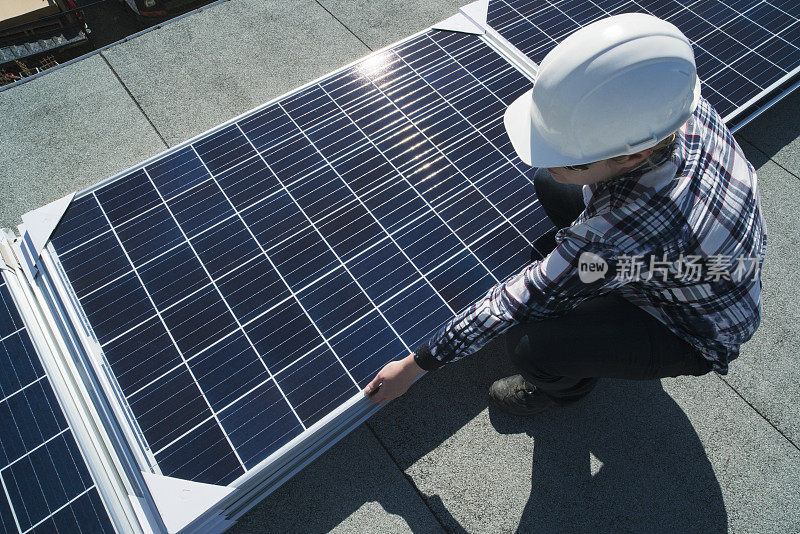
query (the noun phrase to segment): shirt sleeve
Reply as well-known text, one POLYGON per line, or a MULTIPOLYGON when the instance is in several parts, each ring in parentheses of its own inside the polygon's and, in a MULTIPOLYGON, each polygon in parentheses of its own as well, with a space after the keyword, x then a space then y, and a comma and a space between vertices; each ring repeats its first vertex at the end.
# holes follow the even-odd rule
POLYGON ((616 248, 598 241, 591 241, 567 231, 564 238, 545 259, 532 263, 520 272, 491 288, 484 297, 460 313, 437 331, 428 342, 415 349, 415 361, 423 369, 432 370, 477 351, 493 338, 503 333, 516 324, 556 317, 565 314, 587 299, 602 295, 625 284, 627 279, 616 276, 618 259, 621 255, 616 248))

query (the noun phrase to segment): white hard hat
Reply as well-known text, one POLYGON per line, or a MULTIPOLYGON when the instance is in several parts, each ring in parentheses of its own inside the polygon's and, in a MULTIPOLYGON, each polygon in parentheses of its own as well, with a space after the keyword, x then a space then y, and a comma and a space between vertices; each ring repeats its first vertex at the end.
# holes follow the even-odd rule
POLYGON ((589 163, 650 148, 682 126, 695 110, 700 96, 700 86, 690 41, 672 24, 647 14, 629 13, 603 19, 578 30, 558 44, 542 61, 533 89, 522 95, 507 108, 504 119, 507 132, 518 155, 527 164, 536 167, 556 167, 589 163))

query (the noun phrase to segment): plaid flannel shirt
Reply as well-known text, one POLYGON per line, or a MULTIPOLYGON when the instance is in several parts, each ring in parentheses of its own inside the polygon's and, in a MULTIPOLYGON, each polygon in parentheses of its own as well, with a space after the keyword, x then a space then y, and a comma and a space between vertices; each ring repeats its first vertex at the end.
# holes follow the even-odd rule
POLYGON ((615 290, 654 317, 712 361, 714 370, 725 375, 729 361, 738 356, 740 344, 750 339, 759 325, 762 308, 760 275, 766 249, 766 228, 761 212, 756 172, 715 110, 702 98, 695 112, 679 132, 673 147, 655 167, 643 166, 621 176, 582 188, 586 209, 570 226, 556 233, 557 247, 551 254, 491 288, 483 298, 451 320, 415 351, 415 360, 424 369, 431 370, 477 351, 486 343, 516 324, 562 316, 586 300, 615 290), (598 256, 609 265, 606 275, 584 283, 579 266, 597 262, 598 256))

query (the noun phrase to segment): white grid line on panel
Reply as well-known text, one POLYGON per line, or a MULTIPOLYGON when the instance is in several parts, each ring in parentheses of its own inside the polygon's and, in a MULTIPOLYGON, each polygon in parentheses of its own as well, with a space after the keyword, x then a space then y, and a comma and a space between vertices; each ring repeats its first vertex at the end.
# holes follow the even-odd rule
MULTIPOLYGON (((497 279, 494 275, 480 260, 471 249, 433 207, 430 203, 417 189, 410 181, 385 154, 370 137, 366 135, 350 116, 345 113, 345 115, 350 121, 370 142, 375 149, 384 156, 384 158, 393 168, 397 173, 408 185, 411 189, 426 205, 430 210, 455 237, 464 247, 493 278, 497 279)), ((331 98, 340 110, 341 108, 335 99, 331 98)), ((381 90, 381 93, 387 101, 391 102, 381 90)), ((448 304, 448 308, 452 309, 448 304)))
MULTIPOLYGON (((393 100, 391 100, 375 81, 369 79, 370 83, 388 100, 394 105, 394 106, 406 119, 441 155, 444 159, 448 161, 453 168, 487 201, 502 218, 506 217, 483 193, 474 183, 470 178, 465 175, 439 147, 439 146, 432 142, 425 132, 420 129, 393 100)), ((497 282, 501 281, 497 277, 472 250, 467 247, 466 243, 461 239, 444 219, 440 217, 443 222, 459 240, 473 255, 477 260, 497 282)), ((527 238, 514 226, 510 222, 506 221, 513 229, 527 241, 527 238)), ((411 185, 412 189, 415 186, 411 185)))
MULTIPOLYGON (((287 111, 281 105, 281 107, 293 123, 303 134, 311 145, 326 162, 335 173, 340 180, 379 226, 420 276, 442 300, 449 309, 455 312, 433 286, 425 275, 412 260, 403 249, 396 241, 394 237, 368 207, 336 169, 330 163, 322 152, 300 127, 287 111)), ((384 315, 383 313, 367 294, 361 285, 348 269, 348 272, 359 287, 370 300, 398 338, 411 353, 413 351, 406 343, 384 315)), ((346 118, 347 115, 323 87, 320 84, 320 88, 337 107, 346 118)), ((364 137, 366 138, 365 134, 361 132, 364 137)))
MULTIPOLYGON (((206 170, 212 178, 217 187, 222 193, 230 206, 234 211, 237 217, 261 251, 264 256, 269 262, 272 267, 284 283, 288 290, 295 299, 298 304, 305 312, 305 308, 302 308, 302 305, 289 285, 278 270, 276 266, 269 257, 252 231, 241 216, 241 214, 232 202, 228 196, 216 180, 216 179, 209 169, 207 168, 205 163, 197 152, 192 144, 192 148, 195 152, 196 157, 201 161, 206 170)), ((244 329, 241 323, 223 297, 221 292, 217 289, 221 298, 225 301, 226 305, 235 319, 237 324, 257 356, 269 375, 274 381, 274 376, 273 374, 266 364, 247 333, 244 329)), ((300 417, 296 412, 294 407, 285 394, 281 386, 280 386, 275 379, 275 383, 279 391, 300 423, 303 429, 307 429, 305 425, 302 421, 300 417)), ((244 137, 252 147, 252 144, 244 133, 237 123, 236 128, 244 137)), ((211 276, 206 269, 206 272, 211 279, 211 276)), ((198 261, 202 262, 197 255, 198 261)), ((310 316, 308 320, 311 320, 310 316)), ((255 147, 253 147, 254 151, 255 147)), ((256 152, 258 154, 257 149, 256 152)), ((204 264, 203 267, 205 269, 204 264)), ((332 347, 331 350, 333 352, 332 347)), ((355 380, 353 380, 354 384, 355 380)))
POLYGON ((20 461, 28 457, 33 453, 46 445, 58 437, 71 430, 68 426, 48 438, 41 443, 31 449, 21 456, 8 463, 7 465, 0 469, 0 474, 4 471, 20 461))
MULTIPOLYGON (((482 131, 448 100, 443 97, 436 88, 417 72, 417 70, 400 56, 394 53, 410 68, 433 90, 468 124, 499 154, 529 183, 533 186, 533 181, 529 178, 527 174, 521 171, 515 162, 510 159, 502 152, 498 148, 482 131)), ((440 45, 434 40, 430 36, 426 36, 429 41, 440 48, 452 61, 481 84, 485 89, 502 103, 502 100, 484 84, 471 72, 440 45)), ((497 210, 508 224, 513 228, 532 246, 532 243, 525 234, 515 227, 508 217, 492 203, 493 207, 497 210)), ((485 199, 491 203, 487 197, 483 195, 485 199)))
POLYGON ((59 512, 67 507, 72 505, 76 501, 88 493, 92 490, 95 489, 95 485, 93 485, 83 491, 79 494, 71 499, 69 501, 50 513, 49 515, 30 527, 22 533, 26 534, 35 530, 39 526, 55 515, 59 512))
MULTIPOLYGON (((242 222, 258 245, 290 292, 310 322, 326 345, 355 386, 360 389, 357 382, 343 363, 331 345, 327 336, 324 335, 319 327, 309 314, 305 307, 301 302, 297 295, 285 279, 255 236, 242 218, 242 222)), ((276 179, 290 199, 295 203, 300 211, 309 221, 313 226, 308 215, 302 209, 288 190, 283 182, 272 169, 263 156, 256 148, 252 142, 237 123, 238 130, 244 137, 250 145, 259 155, 270 172, 276 179)), ((338 257, 325 240, 325 242, 329 249, 338 257)), ((315 231, 321 236, 318 230, 314 227, 315 231)))
POLYGON ((9 504, 9 508, 10 510, 18 531, 20 534, 23 532, 18 519, 14 506, 7 488, 5 480, 1 471, 0 473, 0 484, 2 484, 3 491, 6 499, 9 504))
MULTIPOLYGON (((242 468, 246 470, 243 462, 236 451, 234 446, 221 424, 210 402, 206 396, 195 376, 184 355, 177 343, 171 331, 164 320, 161 313, 156 305, 127 252, 122 243, 105 211, 97 198, 94 192, 92 194, 106 219, 123 252, 128 260, 142 288, 145 292, 158 317, 192 379, 198 388, 203 399, 211 412, 221 431, 236 457, 242 468)), ((166 206, 162 196, 161 198, 166 206)), ((156 191, 160 194, 156 187, 156 191)))

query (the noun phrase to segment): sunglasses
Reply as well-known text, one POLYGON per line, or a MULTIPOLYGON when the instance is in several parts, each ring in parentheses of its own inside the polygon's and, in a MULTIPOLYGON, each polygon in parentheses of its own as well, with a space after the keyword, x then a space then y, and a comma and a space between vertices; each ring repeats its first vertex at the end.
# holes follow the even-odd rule
POLYGON ((592 162, 592 163, 573 165, 566 165, 562 167, 564 168, 571 171, 584 171, 588 169, 590 165, 591 165, 597 162, 592 162))

